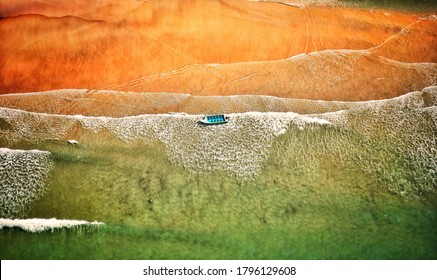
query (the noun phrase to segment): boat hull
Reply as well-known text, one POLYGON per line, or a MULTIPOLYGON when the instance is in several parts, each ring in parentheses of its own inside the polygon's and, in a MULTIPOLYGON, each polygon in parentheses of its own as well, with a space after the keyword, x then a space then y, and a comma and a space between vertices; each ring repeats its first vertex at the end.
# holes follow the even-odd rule
POLYGON ((208 116, 204 116, 202 119, 198 120, 199 125, 200 124, 207 125, 213 125, 224 124, 228 123, 229 119, 230 118, 223 116, 225 115, 212 115, 208 116))

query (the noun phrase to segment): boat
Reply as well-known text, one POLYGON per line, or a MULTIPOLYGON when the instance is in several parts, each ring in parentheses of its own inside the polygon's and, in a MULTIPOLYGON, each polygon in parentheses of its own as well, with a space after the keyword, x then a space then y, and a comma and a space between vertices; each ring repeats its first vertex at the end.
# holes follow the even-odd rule
POLYGON ((208 115, 203 117, 199 120, 198 121, 199 124, 211 125, 222 124, 228 123, 229 119, 229 118, 222 114, 217 114, 219 115, 208 115))

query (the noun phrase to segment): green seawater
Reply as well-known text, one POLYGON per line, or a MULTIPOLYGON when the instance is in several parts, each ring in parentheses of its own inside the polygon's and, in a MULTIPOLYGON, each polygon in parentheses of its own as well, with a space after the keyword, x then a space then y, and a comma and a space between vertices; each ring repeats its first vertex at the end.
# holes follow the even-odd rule
POLYGON ((265 225, 256 229, 242 227, 219 232, 174 231, 132 226, 122 226, 108 225, 95 228, 84 226, 73 229, 63 229, 39 233, 30 233, 15 229, 4 229, 0 232, 2 249, 0 255, 2 259, 310 259, 314 260, 323 259, 436 259, 435 247, 437 234, 435 224, 437 217, 436 211, 403 206, 393 207, 389 209, 381 209, 380 212, 370 211, 361 213, 335 210, 327 211, 322 214, 306 215, 307 222, 296 213, 298 222, 294 223, 290 222, 282 226, 265 225))
MULTIPOLYGON (((37 143, 15 143, 11 148, 47 150, 51 152, 54 163, 49 182, 49 189, 24 217, 71 219, 105 222, 104 226, 86 226, 35 233, 26 232, 16 228, 0 230, 0 259, 437 259, 437 208, 434 182, 433 171, 434 158, 417 159, 400 148, 401 143, 386 140, 392 136, 383 133, 371 135, 354 130, 329 126, 309 125, 303 129, 290 125, 286 133, 276 138, 272 144, 267 160, 256 174, 249 178, 241 178, 225 171, 194 172, 170 161, 165 146, 158 142, 135 141, 126 143, 103 131, 95 134, 80 130, 80 145, 66 145, 64 141, 47 140, 37 143)), ((415 121, 416 129, 419 124, 425 138, 435 142, 435 130, 425 118, 422 124, 415 121)), ((376 127, 384 131, 380 122, 376 127)))

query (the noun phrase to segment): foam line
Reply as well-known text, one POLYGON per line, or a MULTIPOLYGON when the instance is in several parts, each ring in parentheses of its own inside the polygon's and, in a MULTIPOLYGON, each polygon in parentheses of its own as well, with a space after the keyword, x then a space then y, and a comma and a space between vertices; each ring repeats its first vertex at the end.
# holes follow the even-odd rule
POLYGON ((95 221, 94 222, 90 222, 82 220, 62 220, 64 219, 59 220, 54 218, 48 219, 39 219, 35 218, 31 219, 4 219, 0 218, 0 229, 7 227, 11 228, 16 227, 20 228, 26 231, 34 233, 36 232, 40 232, 48 230, 52 230, 62 228, 69 228, 76 227, 82 225, 94 225, 98 226, 100 225, 104 225, 104 223, 95 221))

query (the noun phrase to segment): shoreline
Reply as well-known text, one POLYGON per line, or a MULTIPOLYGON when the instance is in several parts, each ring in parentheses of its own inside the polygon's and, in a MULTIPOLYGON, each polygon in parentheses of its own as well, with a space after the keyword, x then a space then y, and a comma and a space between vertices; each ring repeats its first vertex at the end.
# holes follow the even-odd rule
POLYGON ((65 115, 69 116, 80 115, 92 117, 112 117, 116 118, 149 114, 188 113, 186 114, 242 113, 255 111, 260 112, 294 112, 302 115, 311 114, 319 114, 352 109, 393 102, 389 100, 406 99, 412 95, 418 94, 422 95, 423 102, 432 102, 433 96, 437 90, 437 86, 429 86, 417 91, 411 92, 395 97, 376 100, 356 101, 333 101, 275 97, 266 95, 204 96, 174 93, 138 92, 129 92, 106 90, 69 89, 40 92, 0 95, 0 108, 22 110, 26 112, 39 113, 51 115, 65 115))

